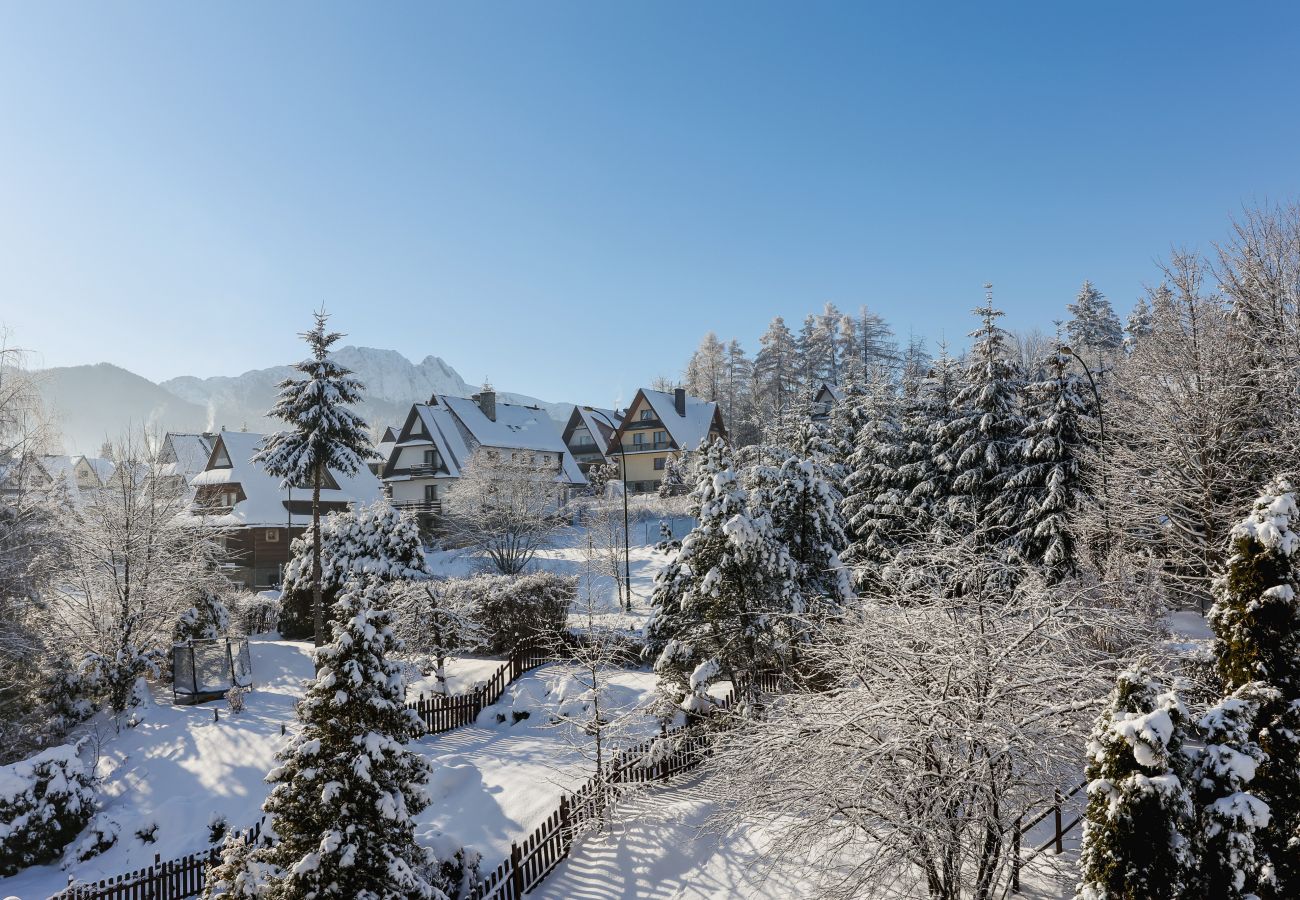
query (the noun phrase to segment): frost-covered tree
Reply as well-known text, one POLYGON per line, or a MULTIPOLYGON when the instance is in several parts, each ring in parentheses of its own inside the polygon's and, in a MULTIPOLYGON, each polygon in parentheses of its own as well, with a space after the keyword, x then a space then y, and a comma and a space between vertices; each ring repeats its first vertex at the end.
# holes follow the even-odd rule
POLYGON ((754 392, 754 363, 748 356, 739 341, 733 339, 728 343, 726 352, 722 402, 722 408, 728 433, 734 446, 746 446, 756 442, 762 433, 756 410, 754 392))
POLYGON ((312 626, 311 608, 317 586, 316 552, 319 546, 319 590, 330 607, 348 579, 355 576, 367 576, 391 582, 429 578, 430 574, 416 517, 380 501, 344 512, 331 514, 320 522, 320 540, 316 539, 315 525, 292 542, 290 562, 285 567, 279 631, 286 637, 298 637, 310 633, 312 626))
POLYGON ((799 592, 810 614, 826 614, 840 609, 852 596, 848 570, 839 557, 847 545, 839 507, 840 497, 834 486, 831 459, 833 448, 817 426, 809 421, 801 427, 795 452, 780 465, 775 484, 763 501, 771 518, 776 539, 784 545, 795 568, 799 592))
POLYGON ((734 469, 729 452, 720 440, 702 447, 697 484, 690 501, 699 521, 666 566, 656 576, 652 599, 653 614, 646 630, 648 652, 656 657, 655 668, 666 691, 677 699, 689 696, 688 674, 701 664, 711 662, 716 669, 737 684, 740 676, 786 665, 790 616, 803 613, 803 597, 798 593, 796 571, 785 546, 776 536, 769 513, 753 509, 734 469))
POLYGON ((416 845, 413 817, 428 807, 425 786, 431 773, 428 761, 405 746, 422 732, 418 716, 405 706, 405 685, 399 668, 389 657, 401 648, 393 632, 387 586, 379 580, 355 578, 349 581, 332 608, 336 624, 333 642, 316 650, 317 677, 297 707, 301 728, 279 756, 279 763, 267 777, 273 788, 263 806, 278 841, 252 857, 275 867, 266 896, 278 900, 409 900, 445 900, 424 875, 431 863, 430 853, 416 845))
POLYGON ((320 516, 320 492, 329 471, 353 475, 369 460, 376 457, 366 422, 348 407, 361 401, 364 387, 351 371, 330 358, 328 349, 344 335, 326 330, 328 316, 322 311, 315 313, 315 328, 302 335, 313 355, 293 366, 304 378, 288 378, 279 384, 280 395, 267 416, 285 421, 290 429, 270 435, 254 457, 273 476, 281 478, 285 487, 310 485, 312 492, 312 615, 315 644, 320 647, 326 641, 325 610, 321 577, 320 516))
POLYGON ((1198 820, 1195 836, 1196 867, 1195 896, 1237 900, 1257 898, 1262 886, 1271 882, 1271 867, 1255 835, 1270 823, 1269 805, 1248 790, 1264 755, 1255 738, 1259 730, 1258 717, 1261 703, 1275 703, 1277 691, 1260 683, 1248 683, 1207 711, 1198 724, 1204 747, 1196 753, 1193 780, 1198 820))
POLYGON ((1096 721, 1087 752, 1088 802, 1084 820, 1080 868, 1081 879, 1075 897, 1082 900, 1179 900, 1191 885, 1195 863, 1191 839, 1193 809, 1190 779, 1190 761, 1183 751, 1188 714, 1179 699, 1146 670, 1130 670, 1120 674, 1105 710, 1096 721))
POLYGON ((1215 602, 1208 617, 1215 634, 1214 651, 1222 680, 1229 692, 1251 688, 1259 702, 1257 739, 1264 757, 1251 784, 1251 793, 1267 803, 1272 819, 1257 837, 1275 872, 1275 884, 1265 887, 1265 897, 1296 896, 1300 883, 1300 767, 1300 586, 1295 557, 1300 548, 1296 494, 1291 482, 1282 479, 1272 482, 1256 501, 1250 514, 1231 532, 1232 550, 1223 575, 1215 581, 1215 602))
POLYGON ((689 395, 710 401, 717 401, 722 398, 724 385, 726 380, 727 356, 726 347, 713 331, 709 331, 702 339, 700 344, 688 363, 684 377, 684 386, 689 395))
POLYGON ((801 394, 802 389, 798 382, 797 363, 797 349, 795 337, 782 318, 778 316, 772 320, 764 334, 760 338, 760 349, 755 359, 754 374, 757 404, 761 421, 783 420, 788 417, 801 394))
POLYGON ((938 463, 951 477, 944 519, 957 532, 974 532, 986 547, 1002 543, 1009 530, 999 522, 993 507, 1023 465, 1019 444, 1025 424, 1018 405, 1019 376, 1009 360, 1009 336, 996 322, 1004 314, 992 305, 991 285, 986 285, 988 296, 984 305, 974 310, 982 325, 970 334, 974 342, 959 391, 953 402, 956 413, 941 435, 944 446, 938 463))
POLYGON ((46 749, 31 758, 0 768, 0 877, 11 876, 23 868, 55 861, 62 850, 77 837, 96 811, 96 795, 92 768, 80 759, 75 745, 65 745, 46 749))
POLYGON ((906 457, 899 470, 900 481, 909 488, 906 500, 908 508, 916 513, 918 532, 930 528, 936 520, 943 520, 948 496, 951 491, 951 473, 943 463, 943 454, 947 446, 948 429, 958 412, 956 404, 960 386, 961 375, 958 363, 948 354, 946 343, 941 343, 939 355, 922 383, 917 404, 905 412, 901 425, 906 457))
POLYGON ((1068 355, 1058 350, 1045 360, 1046 378, 1028 386, 1028 398, 1022 448, 1023 466, 1007 480, 1007 489, 994 505, 1004 524, 1010 531, 1010 544, 1021 557, 1042 567, 1049 581, 1058 581, 1073 575, 1079 567, 1072 526, 1076 511, 1088 498, 1084 461, 1089 447, 1083 423, 1088 415, 1090 394, 1070 368, 1068 355))
POLYGON ((466 592, 449 589, 447 580, 420 580, 394 583, 390 589, 391 603, 396 615, 395 629, 402 642, 404 655, 423 667, 436 678, 432 693, 448 695, 446 664, 449 657, 479 644, 483 636, 475 615, 476 609, 466 592))
POLYGON ((1154 329, 1152 308, 1145 297, 1140 297, 1135 303, 1126 322, 1124 341, 1124 348, 1131 352, 1139 342, 1150 335, 1154 329))
POLYGON ((841 511, 851 539, 842 556, 845 564, 852 568, 855 587, 860 591, 873 587, 877 582, 880 568, 889 563, 896 553, 904 525, 900 520, 897 491, 899 487, 898 472, 903 447, 898 420, 899 401, 891 383, 879 378, 871 384, 858 407, 862 422, 856 433, 852 452, 848 459, 841 511))
POLYGON ((560 501, 560 490, 555 481, 556 469, 537 463, 529 453, 478 448, 447 495, 448 532, 457 543, 472 547, 484 555, 502 575, 522 573, 538 551, 549 544, 563 523, 556 514, 560 501))
POLYGON ((1071 317, 1066 326, 1068 338, 1075 349, 1082 353, 1089 352, 1091 358, 1103 363, 1106 355, 1121 347, 1123 340, 1123 328, 1108 299, 1089 281, 1085 280, 1075 301, 1067 306, 1071 317))

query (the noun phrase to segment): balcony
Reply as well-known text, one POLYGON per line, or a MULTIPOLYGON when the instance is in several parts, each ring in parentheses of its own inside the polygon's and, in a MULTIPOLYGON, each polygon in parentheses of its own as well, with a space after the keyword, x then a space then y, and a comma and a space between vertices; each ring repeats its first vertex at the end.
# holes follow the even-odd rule
POLYGON ((399 510, 419 514, 442 515, 442 502, 438 500, 391 500, 391 506, 399 510))
POLYGON ((407 474, 413 477, 431 477, 437 475, 442 471, 441 466, 434 464, 420 464, 410 466, 404 470, 399 470, 393 474, 407 474))
POLYGON ((672 446, 671 441, 662 441, 635 443, 623 443, 623 451, 629 453, 634 452, 665 451, 670 450, 672 446))

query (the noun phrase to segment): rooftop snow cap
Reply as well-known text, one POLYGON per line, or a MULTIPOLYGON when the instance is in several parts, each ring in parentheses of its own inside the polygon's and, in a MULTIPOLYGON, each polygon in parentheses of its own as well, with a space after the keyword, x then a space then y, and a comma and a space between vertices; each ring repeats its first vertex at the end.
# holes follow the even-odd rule
POLYGON ((684 389, 679 387, 674 390, 674 404, 677 414, 683 418, 686 414, 686 393, 684 389))
POLYGON ((491 421, 495 422, 497 417, 496 412, 496 393, 490 386, 486 385, 481 391, 473 396, 483 414, 491 421))

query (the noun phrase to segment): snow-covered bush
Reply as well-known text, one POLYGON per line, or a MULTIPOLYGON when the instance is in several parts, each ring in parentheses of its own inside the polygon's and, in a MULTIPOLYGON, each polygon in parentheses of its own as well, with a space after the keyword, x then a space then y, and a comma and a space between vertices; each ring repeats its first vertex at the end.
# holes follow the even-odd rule
POLYGON ((204 586, 199 589, 195 604, 181 613, 177 620, 174 639, 179 642, 190 640, 207 640, 216 639, 224 635, 230 627, 230 612, 226 605, 218 594, 209 587, 204 586))
POLYGON ((203 895, 204 900, 255 900, 267 897, 267 889, 276 871, 275 867, 254 858, 254 847, 240 834, 231 834, 226 836, 220 852, 220 862, 209 871, 203 895))
POLYGON ((1176 900, 1185 896, 1194 868, 1193 846, 1189 838, 1193 814, 1189 760, 1183 751, 1187 714, 1180 700, 1146 670, 1121 672, 1106 708, 1097 720, 1087 750, 1088 803, 1085 816, 1080 866, 1079 900, 1139 900, 1176 900))
POLYGON ((518 648, 549 643, 565 629, 569 608, 577 593, 577 578, 548 572, 539 572, 525 575, 511 576, 482 574, 467 578, 437 582, 438 593, 449 608, 465 611, 474 628, 472 650, 491 653, 508 653, 518 648))
POLYGON ((74 839, 95 813, 95 795, 92 778, 73 745, 64 745, 46 750, 30 759, 0 769, 0 876, 8 876, 25 867, 51 861, 74 839))
POLYGON ((236 714, 243 712, 245 708, 245 701, 250 689, 237 685, 233 685, 226 691, 225 695, 230 711, 236 714))
MULTIPOLYGON (((383 500, 348 512, 331 514, 321 522, 321 584, 327 616, 339 591, 350 577, 375 578, 391 582, 423 579, 430 576, 416 518, 397 510, 383 500)), ((313 532, 311 528, 291 543, 292 558, 285 568, 279 629, 284 637, 300 638, 312 634, 312 562, 313 532)))
POLYGON ((73 851, 76 861, 85 862, 101 854, 117 844, 121 828, 118 822, 101 812, 92 819, 73 851))

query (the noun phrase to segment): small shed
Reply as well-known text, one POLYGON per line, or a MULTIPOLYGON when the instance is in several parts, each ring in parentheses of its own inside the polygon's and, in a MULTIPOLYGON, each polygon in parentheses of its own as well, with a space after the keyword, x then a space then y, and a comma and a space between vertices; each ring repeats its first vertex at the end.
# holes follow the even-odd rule
POLYGON ((222 698, 232 686, 247 688, 253 685, 251 660, 247 639, 209 639, 191 640, 174 644, 172 650, 174 702, 178 704, 192 704, 222 698))

